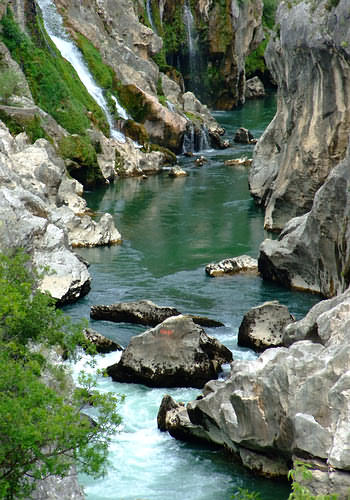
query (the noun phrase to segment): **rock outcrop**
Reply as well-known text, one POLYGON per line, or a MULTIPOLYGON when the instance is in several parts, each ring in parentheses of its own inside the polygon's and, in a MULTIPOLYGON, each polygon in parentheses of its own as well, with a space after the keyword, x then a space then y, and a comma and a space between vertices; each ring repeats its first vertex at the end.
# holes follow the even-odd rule
POLYGON ((349 87, 346 83, 350 78, 350 30, 348 0, 336 2, 324 0, 317 2, 280 2, 276 20, 277 32, 271 37, 265 56, 269 68, 278 85, 278 100, 277 113, 259 141, 254 154, 254 159, 249 179, 251 193, 259 204, 266 208, 265 225, 266 229, 279 230, 293 217, 302 215, 310 210, 315 193, 324 182, 330 171, 345 157, 350 127, 349 87))
POLYGON ((95 346, 96 352, 104 354, 112 352, 117 351, 123 350, 121 346, 115 342, 90 328, 86 328, 83 333, 87 341, 95 346))
POLYGON ((294 218, 287 224, 277 240, 266 239, 260 247, 259 270, 264 279, 277 281, 289 287, 319 293, 326 297, 330 297, 347 289, 350 283, 350 249, 349 245, 350 237, 350 199, 349 195, 350 185, 350 152, 348 152, 345 159, 331 172, 325 183, 317 192, 310 212, 302 216, 294 218))
POLYGON ((247 255, 243 255, 238 257, 228 258, 223 260, 217 263, 213 263, 209 264, 205 267, 205 270, 208 275, 213 277, 217 276, 221 276, 225 274, 234 274, 242 272, 249 272, 258 273, 258 261, 255 259, 247 255))
POLYGON ((72 252, 71 245, 80 246, 84 245, 89 246, 102 245, 120 241, 120 236, 110 216, 104 217, 99 225, 86 214, 81 216, 86 209, 86 203, 79 195, 81 188, 78 183, 67 178, 63 161, 58 158, 52 146, 45 139, 39 139, 34 145, 30 145, 25 134, 20 134, 14 139, 0 121, 0 250, 5 251, 22 247, 30 256, 35 267, 44 274, 40 286, 42 290, 47 291, 60 303, 71 302, 86 294, 90 288, 90 276, 85 263, 72 252))
POLYGON ((180 315, 169 318, 154 328, 132 338, 129 344, 124 351, 119 362, 107 368, 107 373, 116 381, 134 383, 140 383, 152 387, 194 387, 201 388, 209 380, 217 378, 221 370, 221 365, 232 361, 232 353, 217 340, 209 336, 187 316, 180 315))
POLYGON ((238 346, 247 347, 259 352, 271 347, 277 347, 282 346, 282 340, 284 331, 287 325, 295 321, 293 317, 289 312, 288 308, 277 301, 272 301, 264 303, 249 310, 244 316, 239 328, 238 337, 238 346))
POLYGON ((350 457, 348 444, 349 436, 349 414, 350 402, 348 393, 350 366, 349 332, 350 321, 349 290, 342 295, 314 306, 303 321, 289 325, 286 329, 296 332, 300 327, 305 333, 312 330, 316 335, 311 340, 301 340, 294 343, 288 348, 267 349, 256 361, 233 361, 230 377, 224 381, 211 381, 204 387, 203 396, 188 404, 186 413, 181 407, 178 413, 172 404, 171 418, 163 417, 167 424, 166 428, 172 433, 172 421, 178 433, 188 434, 193 438, 206 440, 222 445, 231 450, 245 461, 243 457, 249 452, 251 458, 250 462, 252 470, 263 456, 284 466, 283 475, 290 460, 296 457, 310 457, 315 467, 328 472, 334 474, 333 480, 322 486, 325 491, 335 493, 340 492, 342 498, 347 498, 341 487, 334 492, 335 476, 343 476, 345 486, 349 484, 350 457), (317 342, 317 338, 322 339, 322 344, 317 342))
MULTIPOLYGON (((178 316, 183 314, 173 307, 159 306, 151 301, 147 300, 139 300, 141 301, 119 303, 108 305, 96 305, 91 307, 90 314, 91 319, 118 322, 123 322, 140 324, 148 326, 156 326, 172 316, 178 316)), ((197 324, 208 327, 219 327, 224 325, 221 322, 204 317, 192 315, 187 315, 197 324)))
POLYGON ((265 92, 264 84, 262 82, 259 78, 259 77, 256 76, 246 81, 246 85, 245 96, 246 99, 251 99, 264 97, 266 95, 265 92))

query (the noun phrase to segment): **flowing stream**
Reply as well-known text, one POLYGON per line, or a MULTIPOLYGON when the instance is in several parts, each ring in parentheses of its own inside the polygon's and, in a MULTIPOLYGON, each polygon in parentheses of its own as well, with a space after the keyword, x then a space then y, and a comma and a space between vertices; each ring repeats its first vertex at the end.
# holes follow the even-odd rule
MULTIPOLYGON (((260 242, 267 236, 263 229, 263 214, 254 204, 248 192, 246 167, 229 167, 224 165, 225 159, 252 154, 252 146, 235 145, 230 149, 205 153, 209 161, 202 167, 196 167, 192 158, 179 158, 182 165, 189 173, 189 177, 172 179, 164 174, 143 179, 137 178, 122 179, 114 184, 86 194, 88 205, 100 215, 107 211, 113 215, 124 240, 122 245, 102 248, 80 249, 79 253, 91 263, 90 272, 93 279, 91 292, 77 303, 64 309, 75 319, 88 318, 91 305, 143 299, 149 299, 160 305, 171 305, 185 313, 202 314, 222 321, 226 326, 216 329, 206 329, 208 333, 215 336, 232 350, 235 358, 253 359, 256 355, 252 351, 237 347, 237 333, 243 314, 251 308, 267 300, 277 299, 288 306, 292 314, 299 318, 318 300, 315 296, 289 291, 274 284, 264 282, 257 276, 238 275, 219 278, 209 278, 204 271, 205 264, 227 257, 243 254, 257 256, 260 242)), ((170 389, 151 389, 142 385, 114 383, 110 378, 100 378, 99 389, 125 394, 126 398, 120 407, 123 423, 110 448, 110 466, 106 477, 99 480, 81 477, 88 500, 229 500, 235 490, 240 487, 259 491, 263 500, 287 499, 289 491, 286 484, 255 477, 251 475, 221 451, 208 447, 179 442, 157 430, 156 417, 163 394, 169 393, 178 400, 189 401, 199 394, 199 390, 186 388, 170 389)), ((275 110, 274 95, 265 99, 249 102, 241 109, 231 112, 216 112, 215 117, 226 129, 227 137, 231 139, 237 126, 247 126, 257 138, 272 118, 275 110)), ((91 321, 91 327, 126 346, 131 336, 146 330, 138 326, 97 321, 91 321)), ((120 357, 116 352, 99 358, 100 367, 112 364, 120 357)), ((75 373, 82 367, 82 362, 74 368, 75 373)))
MULTIPOLYGON (((56 8, 52 0, 36 0, 42 12, 45 28, 51 39, 63 57, 69 61, 77 73, 81 81, 84 85, 89 93, 105 113, 107 119, 110 126, 111 136, 121 142, 125 142, 125 135, 115 128, 111 114, 108 108, 107 103, 103 94, 103 90, 97 85, 86 64, 81 53, 64 28, 62 19, 56 8)), ((127 119, 127 113, 119 103, 115 97, 113 97, 115 102, 117 111, 122 118, 127 119)))
POLYGON ((150 22, 151 27, 155 34, 156 33, 157 35, 157 30, 155 25, 153 19, 152 11, 151 0, 146 0, 146 10, 149 22, 150 22))

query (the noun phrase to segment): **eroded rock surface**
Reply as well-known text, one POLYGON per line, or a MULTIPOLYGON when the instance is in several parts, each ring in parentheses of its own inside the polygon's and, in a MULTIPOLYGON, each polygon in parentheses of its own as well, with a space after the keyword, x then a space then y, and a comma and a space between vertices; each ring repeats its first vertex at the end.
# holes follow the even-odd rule
POLYGON ((265 225, 267 229, 280 230, 293 217, 302 215, 310 210, 315 193, 324 182, 330 171, 345 157, 350 127, 349 87, 346 83, 350 78, 350 14, 347 0, 340 0, 337 4, 324 0, 317 2, 280 2, 276 21, 279 31, 271 37, 265 56, 269 68, 278 85, 278 100, 277 113, 259 141, 255 150, 254 159, 249 179, 251 193, 259 204, 266 208, 265 225))
POLYGON ((330 297, 342 292, 350 285, 350 273, 349 269, 350 255, 350 248, 348 243, 350 239, 350 198, 349 194, 350 184, 350 152, 346 157, 330 174, 326 182, 317 192, 310 212, 302 216, 292 219, 286 226, 277 240, 266 239, 260 247, 259 266, 259 271, 265 279, 277 281, 289 287, 315 292, 330 297))
MULTIPOLYGON (((254 454, 265 455, 272 459, 276 457, 287 466, 290 459, 305 456, 312 457, 316 470, 318 461, 329 470, 344 476, 348 485, 350 465, 350 453, 347 444, 349 437, 349 418, 350 400, 348 392, 350 376, 350 354, 348 333, 350 325, 349 302, 349 291, 337 297, 314 306, 304 320, 289 325, 286 330, 316 331, 319 339, 295 341, 289 348, 268 349, 254 361, 233 361, 230 377, 224 381, 211 381, 204 387, 203 396, 187 405, 187 416, 181 408, 177 413, 174 403, 171 409, 172 413, 168 420, 176 423, 177 432, 188 433, 192 438, 203 439, 225 446, 241 457, 248 450, 254 454)), ((333 488, 336 482, 329 479, 323 485, 323 491, 335 493, 333 488)), ((172 432, 170 423, 168 429, 172 432)))
POLYGON ((288 308, 277 301, 270 301, 250 309, 244 316, 239 328, 238 337, 238 345, 244 347, 249 347, 256 351, 262 351, 270 347, 275 347, 282 346, 282 340, 285 327, 294 321, 293 316, 289 313, 288 308))
POLYGON ((142 384, 153 387, 196 387, 201 388, 209 380, 217 378, 221 370, 221 365, 232 360, 231 351, 224 346, 217 340, 207 335, 202 328, 195 324, 190 317, 181 315, 169 318, 154 328, 132 338, 129 344, 124 351, 119 362, 107 368, 107 373, 116 381, 142 384))

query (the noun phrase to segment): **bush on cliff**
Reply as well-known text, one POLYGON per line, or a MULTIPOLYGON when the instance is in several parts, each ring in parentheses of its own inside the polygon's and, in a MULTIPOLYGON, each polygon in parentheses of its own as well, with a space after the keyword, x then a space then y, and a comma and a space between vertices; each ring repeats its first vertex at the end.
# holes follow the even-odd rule
POLYGON ((77 344, 84 342, 84 337, 80 328, 73 325, 55 306, 50 296, 38 292, 36 288, 37 277, 30 269, 28 261, 21 252, 10 258, 0 254, 0 489, 0 499, 28 499, 37 482, 51 475, 63 477, 69 473, 73 463, 82 471, 96 477, 103 474, 110 439, 120 422, 117 407, 118 402, 115 396, 96 392, 93 378, 84 375, 81 379, 81 386, 74 389, 63 365, 52 364, 49 360, 53 355, 53 346, 62 350, 69 356, 73 356, 77 344), (80 411, 89 405, 93 405, 96 416, 93 425, 89 418, 80 411))

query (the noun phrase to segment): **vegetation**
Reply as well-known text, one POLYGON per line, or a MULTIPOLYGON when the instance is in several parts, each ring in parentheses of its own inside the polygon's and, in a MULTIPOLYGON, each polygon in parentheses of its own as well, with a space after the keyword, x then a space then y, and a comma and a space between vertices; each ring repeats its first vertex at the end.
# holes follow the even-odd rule
POLYGON ((10 257, 0 254, 0 430, 0 499, 29 499, 37 481, 53 475, 63 477, 68 474, 73 463, 81 471, 98 477, 104 473, 110 439, 120 423, 120 418, 117 412, 118 398, 109 394, 100 394, 96 391, 95 382, 90 376, 82 375, 80 380, 81 386, 74 389, 63 365, 54 365, 49 360, 53 347, 73 358, 77 345, 85 343, 81 327, 75 325, 56 308, 51 297, 37 291, 38 278, 23 253, 18 252, 10 257), (94 423, 81 411, 89 405, 94 407, 94 423))
POLYGON ((2 30, 0 34, 0 38, 10 50, 12 56, 20 65, 26 77, 36 104, 55 118, 58 123, 71 133, 84 134, 86 129, 90 127, 90 118, 105 134, 109 134, 109 127, 103 112, 89 94, 86 89, 80 81, 71 65, 62 57, 46 34, 41 20, 36 15, 35 20, 36 25, 31 25, 31 30, 36 32, 32 39, 20 30, 14 19, 11 9, 9 7, 7 12, 0 21, 2 30))
POLYGON ((9 99, 12 95, 20 95, 21 91, 19 76, 10 68, 4 69, 0 66, 0 101, 4 103, 8 105, 9 99))

